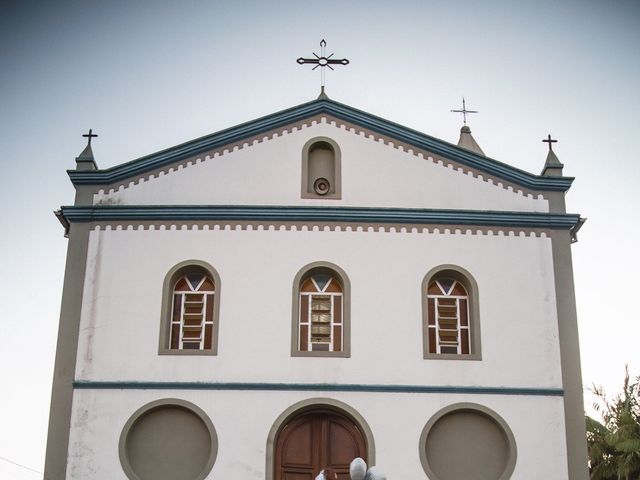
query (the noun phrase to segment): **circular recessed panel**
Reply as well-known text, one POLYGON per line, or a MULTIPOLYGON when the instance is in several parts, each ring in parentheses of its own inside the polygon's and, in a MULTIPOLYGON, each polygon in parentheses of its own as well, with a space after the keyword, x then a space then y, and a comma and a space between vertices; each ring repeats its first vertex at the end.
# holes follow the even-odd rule
POLYGON ((316 179, 313 185, 314 191, 319 195, 325 195, 329 192, 330 188, 330 182, 325 178, 320 178, 316 179))
POLYGON ((168 480, 172 479, 191 480, 201 480, 209 473, 215 459, 216 447, 216 440, 212 425, 208 425, 200 414, 191 409, 179 404, 160 404, 135 415, 123 431, 121 457, 124 469, 131 480, 168 480))
POLYGON ((424 446, 427 466, 430 471, 432 480, 502 480, 509 477, 515 461, 515 456, 507 433, 501 424, 491 416, 481 411, 472 409, 452 410, 439 417, 428 430, 424 446))

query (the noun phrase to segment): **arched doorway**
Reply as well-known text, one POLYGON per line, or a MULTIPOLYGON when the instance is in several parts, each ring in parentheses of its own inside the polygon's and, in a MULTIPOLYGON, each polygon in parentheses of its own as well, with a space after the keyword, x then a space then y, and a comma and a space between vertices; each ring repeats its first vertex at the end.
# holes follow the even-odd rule
POLYGON ((349 464, 356 456, 367 460, 367 447, 365 437, 354 421, 336 410, 318 408, 305 411, 291 418, 278 432, 275 443, 274 480, 313 480, 322 468, 331 467, 337 471, 339 480, 349 480, 349 464))

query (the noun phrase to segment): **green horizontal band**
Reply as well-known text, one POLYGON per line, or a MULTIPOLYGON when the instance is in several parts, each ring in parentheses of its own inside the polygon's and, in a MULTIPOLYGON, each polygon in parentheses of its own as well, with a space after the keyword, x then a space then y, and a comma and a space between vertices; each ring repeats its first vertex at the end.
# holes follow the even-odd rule
POLYGON ((256 391, 325 391, 348 392, 411 393, 444 393, 467 394, 544 396, 564 396, 564 391, 559 388, 498 387, 460 386, 390 385, 362 384, 329 384, 319 383, 311 384, 289 383, 249 383, 227 382, 146 382, 100 381, 76 380, 73 388, 80 389, 107 390, 207 390, 256 391))
POLYGON ((205 221, 210 220, 257 221, 368 223, 399 224, 419 224, 493 226, 533 228, 570 229, 576 226, 580 219, 579 214, 569 214, 534 212, 516 212, 383 208, 343 207, 268 206, 144 206, 126 205, 124 206, 62 206, 62 213, 68 222, 135 221, 171 220, 180 221, 205 221))

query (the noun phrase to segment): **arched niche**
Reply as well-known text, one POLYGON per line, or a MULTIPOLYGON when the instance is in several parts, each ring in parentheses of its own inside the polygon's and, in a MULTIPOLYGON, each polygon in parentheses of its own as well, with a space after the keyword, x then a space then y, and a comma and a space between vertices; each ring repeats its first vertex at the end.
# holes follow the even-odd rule
POLYGON ((422 465, 429 479, 434 480, 456 480, 470 478, 481 480, 508 480, 514 471, 517 457, 517 449, 514 435, 505 420, 494 411, 482 405, 471 403, 457 403, 443 408, 430 418, 423 430, 419 442, 419 454, 422 465))
POLYGON ((203 410, 191 403, 180 399, 171 398, 157 400, 147 404, 136 411, 125 424, 120 437, 119 446, 119 456, 122 467, 129 480, 173 480, 179 478, 183 480, 204 480, 210 472, 215 462, 218 448, 218 441, 216 432, 212 422, 203 410))
POLYGON ((341 199, 341 152, 337 143, 333 140, 327 137, 315 137, 306 142, 303 148, 302 155, 302 198, 327 199, 341 199))

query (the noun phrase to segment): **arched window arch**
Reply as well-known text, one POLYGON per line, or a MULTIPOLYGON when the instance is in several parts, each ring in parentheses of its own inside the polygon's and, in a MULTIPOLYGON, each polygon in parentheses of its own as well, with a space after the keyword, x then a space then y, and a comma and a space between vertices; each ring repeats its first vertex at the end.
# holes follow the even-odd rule
POLYGON ((459 267, 451 265, 446 265, 431 270, 425 277, 422 286, 423 308, 423 342, 424 358, 441 358, 480 359, 480 327, 477 284, 471 275, 465 270, 459 267))
POLYGON ((331 199, 341 199, 341 156, 340 149, 336 142, 327 137, 317 137, 310 140, 304 145, 302 153, 302 198, 331 199))
POLYGON ((266 465, 265 480, 274 480, 278 477, 275 471, 275 466, 277 453, 278 437, 297 416, 309 413, 321 409, 335 412, 351 421, 360 431, 364 435, 366 444, 366 462, 374 466, 376 462, 376 455, 375 440, 371 428, 364 417, 354 407, 332 398, 320 397, 315 398, 309 398, 298 402, 286 408, 274 422, 267 436, 266 449, 266 465))
POLYGON ((335 265, 324 262, 315 262, 302 269, 294 278, 293 299, 292 340, 291 350, 293 356, 329 356, 348 357, 350 353, 350 286, 345 273, 335 265))
POLYGON ((163 288, 162 316, 159 353, 164 354, 217 354, 218 319, 220 288, 220 279, 214 268, 202 261, 193 260, 181 263, 173 268, 166 276, 163 288))

